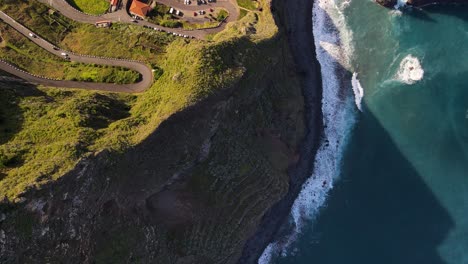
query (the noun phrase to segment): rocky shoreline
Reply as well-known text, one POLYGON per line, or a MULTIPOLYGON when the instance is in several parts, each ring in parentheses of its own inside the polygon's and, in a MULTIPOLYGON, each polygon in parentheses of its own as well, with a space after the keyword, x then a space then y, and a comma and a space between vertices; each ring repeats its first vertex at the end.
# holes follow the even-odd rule
POLYGON ((262 221, 254 236, 249 239, 245 245, 242 255, 238 262, 239 264, 252 263, 256 263, 266 247, 280 234, 281 228, 290 215, 290 211, 293 204, 300 192, 305 181, 312 175, 313 163, 316 154, 320 144, 320 140, 323 134, 323 126, 321 105, 322 95, 322 83, 319 63, 316 57, 314 40, 312 26, 312 12, 314 0, 297 0, 284 3, 284 1, 274 0, 272 4, 273 8, 276 12, 277 23, 281 29, 285 31, 288 41, 295 63, 297 73, 302 77, 302 87, 305 104, 305 120, 307 128, 307 133, 301 146, 300 159, 296 166, 289 169, 289 189, 287 195, 276 204, 263 216, 262 221))

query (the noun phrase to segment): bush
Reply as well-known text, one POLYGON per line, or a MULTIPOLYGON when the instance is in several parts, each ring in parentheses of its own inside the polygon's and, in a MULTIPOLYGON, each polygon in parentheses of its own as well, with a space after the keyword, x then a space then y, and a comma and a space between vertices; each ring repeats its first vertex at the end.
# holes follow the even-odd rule
POLYGON ((224 20, 228 16, 228 12, 225 10, 221 10, 217 15, 216 20, 220 22, 224 20))
POLYGON ((164 20, 160 22, 160 24, 161 26, 171 28, 175 28, 182 27, 182 23, 180 21, 168 20, 164 20))

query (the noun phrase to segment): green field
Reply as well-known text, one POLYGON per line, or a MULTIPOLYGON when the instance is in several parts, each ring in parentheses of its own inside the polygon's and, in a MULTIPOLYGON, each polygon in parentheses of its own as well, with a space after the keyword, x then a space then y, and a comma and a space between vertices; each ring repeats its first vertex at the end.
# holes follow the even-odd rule
POLYGON ((255 10, 257 7, 257 3, 255 1, 251 0, 237 0, 238 5, 241 7, 251 10, 255 10))
POLYGON ((109 7, 109 2, 105 0, 67 0, 72 6, 85 13, 97 15, 104 14, 109 7))

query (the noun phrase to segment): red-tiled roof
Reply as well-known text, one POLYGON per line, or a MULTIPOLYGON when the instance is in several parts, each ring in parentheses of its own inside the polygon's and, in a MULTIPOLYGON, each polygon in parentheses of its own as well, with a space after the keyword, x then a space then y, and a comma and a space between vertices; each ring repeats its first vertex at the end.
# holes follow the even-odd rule
POLYGON ((138 15, 142 17, 146 16, 146 14, 152 9, 148 5, 137 0, 133 0, 129 11, 134 14, 138 15))
POLYGON ((118 2, 118 0, 110 0, 110 4, 113 6, 117 6, 118 2))

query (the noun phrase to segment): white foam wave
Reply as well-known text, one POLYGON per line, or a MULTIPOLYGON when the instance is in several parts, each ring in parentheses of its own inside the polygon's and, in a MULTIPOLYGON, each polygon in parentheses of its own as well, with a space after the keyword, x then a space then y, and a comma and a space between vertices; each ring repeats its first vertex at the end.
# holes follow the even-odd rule
POLYGON ((288 248, 302 231, 306 219, 308 223, 316 217, 320 209, 325 203, 328 193, 333 187, 333 183, 339 176, 343 150, 349 134, 350 129, 354 124, 355 115, 352 96, 345 96, 351 94, 342 91, 342 83, 337 74, 337 66, 340 65, 351 71, 350 55, 352 54, 352 32, 347 29, 342 9, 349 5, 349 1, 344 4, 337 4, 338 0, 317 0, 314 5, 313 14, 313 27, 317 57, 321 65, 323 93, 322 108, 325 133, 314 162, 314 173, 304 184, 302 189, 291 210, 291 223, 295 231, 283 240, 271 243, 266 249, 259 260, 259 264, 269 263, 274 255, 280 254, 284 256, 288 254, 288 248))
POLYGON ((409 55, 403 59, 400 64, 400 66, 397 73, 395 78, 398 80, 407 84, 412 84, 423 79, 424 73, 424 71, 419 60, 415 57, 411 55, 409 55))
POLYGON ((394 7, 395 9, 399 9, 405 7, 407 4, 408 0, 397 0, 397 2, 395 6, 394 7))
POLYGON ((273 255, 274 255, 277 250, 277 243, 275 242, 271 243, 270 243, 264 251, 258 261, 258 264, 268 264, 272 262, 273 255))
POLYGON ((362 112, 362 100, 364 96, 364 90, 360 83, 359 79, 357 77, 357 73, 353 73, 352 80, 352 86, 355 97, 355 103, 358 109, 362 112))

